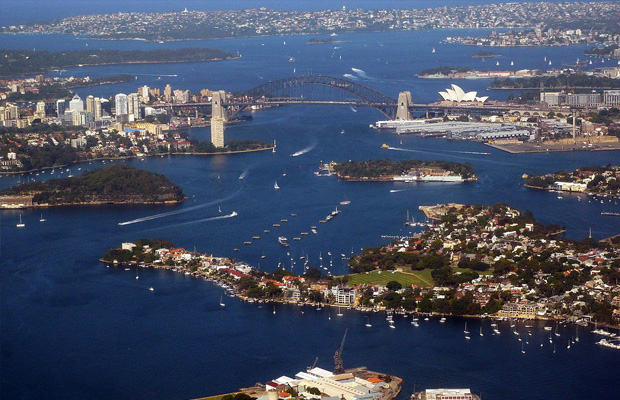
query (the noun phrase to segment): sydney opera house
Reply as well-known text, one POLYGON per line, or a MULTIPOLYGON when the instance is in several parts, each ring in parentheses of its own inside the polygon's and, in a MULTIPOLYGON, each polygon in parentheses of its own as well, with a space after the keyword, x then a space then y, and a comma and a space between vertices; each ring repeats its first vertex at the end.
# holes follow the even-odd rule
POLYGON ((484 103, 488 98, 488 96, 481 97, 477 97, 477 92, 473 91, 465 93, 460 87, 454 84, 451 84, 451 88, 446 89, 446 91, 440 92, 439 91, 439 95, 443 98, 443 101, 456 102, 460 103, 463 102, 477 102, 484 103))

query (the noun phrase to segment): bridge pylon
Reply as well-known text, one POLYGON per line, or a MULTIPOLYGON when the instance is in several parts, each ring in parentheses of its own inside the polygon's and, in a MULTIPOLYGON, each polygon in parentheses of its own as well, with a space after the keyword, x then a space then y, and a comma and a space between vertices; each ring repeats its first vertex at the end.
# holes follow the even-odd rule
POLYGON ((410 113, 409 107, 413 105, 412 97, 410 91, 399 92, 398 103, 396 115, 396 120, 411 120, 412 118, 411 111, 410 113))
POLYGON ((217 117, 222 118, 225 122, 228 121, 228 116, 226 108, 221 104, 226 101, 226 93, 223 89, 218 91, 214 91, 212 95, 211 105, 212 107, 212 118, 217 117))

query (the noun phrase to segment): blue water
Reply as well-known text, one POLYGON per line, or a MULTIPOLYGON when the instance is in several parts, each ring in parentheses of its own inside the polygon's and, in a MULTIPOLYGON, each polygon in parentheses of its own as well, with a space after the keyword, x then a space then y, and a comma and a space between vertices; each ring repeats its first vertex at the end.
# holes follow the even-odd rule
MULTIPOLYGON (((488 321, 468 323, 474 334, 482 323, 486 336, 464 341, 460 319, 422 321, 416 329, 405 319, 396 321, 397 330, 388 329, 382 314, 371 314, 373 328, 365 328, 362 313, 348 312, 340 319, 331 311, 278 306, 275 316, 271 309, 226 298, 226 310, 218 306, 221 289, 201 280, 165 271, 141 270, 137 281, 134 271, 108 269, 95 260, 111 247, 143 237, 162 237, 188 249, 236 257, 271 271, 281 262, 301 273, 299 257, 306 254, 316 266, 320 252, 328 266, 328 251, 334 255, 330 273, 341 274, 348 270, 338 255, 387 242, 380 236, 407 233, 403 224, 407 210, 420 219, 418 206, 445 202, 484 203, 504 202, 532 212, 542 222, 566 225, 568 237, 581 238, 591 232, 598 239, 619 233, 619 220, 600 216, 601 211, 619 211, 619 205, 594 203, 522 188, 521 175, 620 161, 620 151, 511 155, 476 143, 417 138, 374 131, 367 126, 383 117, 375 109, 317 106, 278 107, 255 113, 253 122, 227 127, 226 138, 255 138, 278 142, 277 152, 207 157, 166 156, 126 162, 165 175, 182 186, 190 200, 179 206, 121 207, 77 207, 42 210, 47 222, 39 223, 40 211, 1 212, 0 220, 2 338, 0 392, 7 399, 83 398, 154 399, 191 398, 226 392, 303 369, 319 356, 319 366, 331 369, 331 358, 346 328, 350 328, 344 354, 346 368, 361 365, 405 378, 402 399, 416 389, 436 387, 469 387, 485 399, 562 398, 617 399, 617 351, 594 346, 594 337, 580 330, 581 341, 568 350, 566 344, 576 327, 561 328, 555 355, 540 324, 535 326, 525 354, 507 326, 500 326, 502 336, 492 336, 488 321), (313 175, 320 161, 417 158, 472 162, 480 181, 461 185, 447 184, 349 183, 313 175), (284 250, 276 242, 277 235, 297 236, 314 224, 319 230, 284 250), (345 198, 352 202, 329 224, 317 223, 345 198), (21 212, 27 229, 14 228, 21 212), (241 244, 255 235, 263 237, 251 246, 241 244), (211 219, 234 211, 240 215, 229 219, 211 219), (381 150, 382 143, 411 151, 381 150), (117 223, 149 217, 145 221, 121 226, 117 223), (282 218, 290 220, 277 229, 271 226, 282 218), (290 156, 304 149, 309 151, 297 157, 290 156), (276 180, 281 190, 272 189, 276 180)), ((80 89, 79 93, 109 96, 145 85, 161 87, 170 82, 174 88, 246 90, 267 80, 308 72, 341 76, 355 68, 365 71, 358 81, 394 97, 401 90, 412 90, 415 102, 433 101, 449 81, 424 81, 413 77, 421 69, 454 61, 455 52, 465 55, 454 63, 475 65, 481 61, 468 57, 479 49, 438 44, 441 39, 454 32, 404 32, 400 33, 340 35, 346 41, 335 55, 333 46, 306 46, 307 37, 260 38, 189 43, 241 51, 243 58, 226 62, 86 68, 73 68, 66 73, 96 76, 130 71, 140 78, 135 83, 80 89)), ((568 61, 578 58, 582 48, 501 49, 503 54, 528 68, 542 67, 544 57, 568 61)), ((60 36, 14 36, 8 45, 15 48, 82 48, 85 42, 60 36)), ((150 48, 159 45, 133 42, 96 42, 97 47, 150 48)), ((462 81, 463 89, 485 91, 489 81, 462 81)), ((73 175, 104 164, 97 162, 71 166, 73 175)), ((0 177, 0 188, 15 184, 19 177, 0 177)), ((193 129, 193 137, 208 139, 207 129, 193 129)), ((30 175, 38 179, 49 177, 49 172, 30 175)), ((496 99, 507 94, 491 92, 496 99)), ((184 46, 179 43, 158 46, 184 46)))

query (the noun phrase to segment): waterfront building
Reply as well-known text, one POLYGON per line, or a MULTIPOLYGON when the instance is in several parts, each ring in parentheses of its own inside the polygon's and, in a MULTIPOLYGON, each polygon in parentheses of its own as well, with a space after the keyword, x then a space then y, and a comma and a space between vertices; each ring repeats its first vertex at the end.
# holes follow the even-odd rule
POLYGON ((513 318, 517 318, 534 319, 538 317, 544 316, 546 313, 546 309, 542 306, 538 304, 534 303, 526 303, 522 304, 514 303, 508 303, 503 306, 503 308, 498 312, 498 316, 503 317, 513 318))
POLYGON ((333 286, 331 289, 331 293, 334 297, 337 304, 346 305, 350 305, 354 303, 357 296, 357 290, 348 286, 342 286, 333 286))
POLYGON ((447 88, 445 92, 439 92, 439 94, 443 99, 444 101, 457 102, 477 102, 484 103, 488 98, 488 96, 478 97, 476 91, 466 92, 461 88, 457 85, 451 83, 451 88, 447 88))
POLYGON ((78 111, 76 112, 84 111, 84 103, 80 97, 79 95, 75 94, 71 101, 69 103, 69 110, 72 111, 78 111))
POLYGON ((218 116, 211 117, 211 141, 216 148, 224 148, 224 119, 218 116))
POLYGON ((425 392, 426 400, 472 400, 473 398, 470 389, 427 389, 425 392))

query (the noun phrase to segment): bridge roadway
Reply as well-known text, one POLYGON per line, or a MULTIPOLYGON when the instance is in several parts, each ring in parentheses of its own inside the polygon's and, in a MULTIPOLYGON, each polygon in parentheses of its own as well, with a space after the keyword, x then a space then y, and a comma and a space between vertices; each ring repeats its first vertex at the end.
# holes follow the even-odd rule
MULTIPOLYGON (((409 111, 436 112, 452 111, 485 112, 494 112, 523 113, 528 112, 531 116, 535 113, 560 112, 568 115, 572 112, 566 109, 542 108, 534 108, 529 106, 505 105, 497 105, 493 104, 481 105, 442 105, 438 103, 430 103, 428 104, 413 104, 409 106, 409 111)), ((274 100, 262 99, 259 101, 238 101, 221 104, 225 107, 239 107, 239 109, 254 106, 276 106, 296 104, 311 105, 337 105, 359 107, 397 107, 397 104, 374 103, 368 103, 354 100, 344 101, 336 101, 297 99, 276 99, 274 100)), ((154 108, 170 108, 174 109, 187 108, 198 108, 211 107, 211 102, 207 103, 160 104, 151 106, 154 108)))

